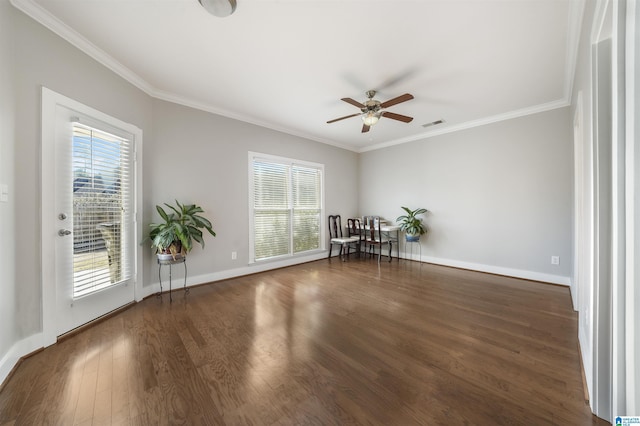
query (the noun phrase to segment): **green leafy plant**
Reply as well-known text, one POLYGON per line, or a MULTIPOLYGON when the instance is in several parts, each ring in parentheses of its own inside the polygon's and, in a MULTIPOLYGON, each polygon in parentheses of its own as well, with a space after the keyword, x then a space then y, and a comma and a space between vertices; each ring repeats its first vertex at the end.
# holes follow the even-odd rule
POLYGON ((192 249, 194 240, 199 243, 204 248, 205 244, 202 230, 208 231, 212 236, 216 236, 210 221, 197 213, 205 213, 201 207, 194 204, 180 204, 176 199, 176 206, 163 204, 171 210, 166 212, 161 205, 156 205, 156 209, 164 222, 150 224, 149 238, 151 241, 152 248, 156 248, 157 253, 170 253, 174 259, 179 254, 184 255, 192 249))
POLYGON ((417 215, 424 214, 429 210, 423 208, 419 208, 412 210, 406 207, 401 207, 407 214, 399 216, 396 220, 400 225, 400 229, 408 235, 412 235, 416 236, 426 234, 426 229, 422 223, 422 219, 417 217, 417 215))

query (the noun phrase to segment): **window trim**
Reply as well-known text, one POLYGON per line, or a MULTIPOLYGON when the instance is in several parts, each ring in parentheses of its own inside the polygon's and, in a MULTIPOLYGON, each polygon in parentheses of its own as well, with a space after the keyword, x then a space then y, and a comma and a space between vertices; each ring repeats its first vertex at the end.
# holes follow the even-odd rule
MULTIPOLYGON (((126 178, 119 192, 123 200, 121 206, 123 214, 122 224, 123 228, 118 237, 121 249, 119 254, 122 267, 120 280, 98 290, 87 291, 76 294, 78 282, 83 280, 74 277, 70 277, 73 283, 73 300, 92 295, 99 291, 131 281, 135 283, 135 252, 136 248, 135 221, 135 200, 136 196, 135 185, 136 181, 135 170, 135 135, 123 129, 116 128, 110 123, 103 123, 83 113, 78 113, 71 120, 72 133, 71 166, 74 172, 77 165, 74 161, 75 148, 86 145, 86 142, 75 141, 77 129, 83 129, 90 132, 89 139, 105 140, 110 137, 110 142, 118 142, 118 155, 122 160, 119 165, 125 169, 118 175, 118 179, 126 178), (121 241, 123 234, 126 238, 121 241)), ((74 236, 80 232, 86 233, 87 229, 80 230, 76 227, 80 224, 74 221, 74 236)), ((75 183, 72 201, 75 206, 76 198, 75 183)), ((101 168, 94 169, 91 161, 90 170, 94 171, 105 171, 101 168)), ((103 161, 97 154, 98 162, 103 161)), ((97 146, 105 147, 102 144, 97 146)))
MULTIPOLYGON (((249 242, 249 264, 256 264, 265 263, 308 256, 314 254, 326 251, 326 225, 323 219, 325 215, 325 168, 324 164, 269 154, 250 151, 248 153, 248 182, 249 192, 248 196, 249 242), (320 181, 320 218, 319 222, 320 228, 320 244, 318 249, 306 251, 301 253, 293 253, 293 244, 288 254, 276 256, 264 259, 255 260, 255 239, 254 216, 254 185, 253 166, 254 160, 264 160, 280 164, 291 166, 296 165, 319 169, 321 174, 320 181)), ((293 232, 289 237, 293 239, 293 232)))

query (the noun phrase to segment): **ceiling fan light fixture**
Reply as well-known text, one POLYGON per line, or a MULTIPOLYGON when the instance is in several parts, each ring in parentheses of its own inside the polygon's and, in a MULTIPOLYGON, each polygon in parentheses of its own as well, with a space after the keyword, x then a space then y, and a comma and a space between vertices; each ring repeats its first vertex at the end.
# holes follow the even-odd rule
POLYGON ((215 16, 220 17, 225 17, 231 15, 235 11, 237 4, 236 0, 198 0, 198 1, 206 11, 215 16))
POLYGON ((371 126, 375 125, 378 121, 381 115, 379 112, 377 113, 371 111, 362 115, 362 119, 365 125, 370 126, 371 126))
POLYGON ((414 118, 384 110, 391 106, 414 99, 413 95, 406 93, 386 101, 382 103, 374 98, 376 92, 372 90, 366 92, 368 100, 363 103, 357 101, 351 98, 341 98, 341 100, 358 108, 361 112, 348 115, 327 121, 327 124, 358 116, 363 120, 362 134, 368 132, 371 126, 375 125, 382 117, 406 123, 412 122, 414 118))

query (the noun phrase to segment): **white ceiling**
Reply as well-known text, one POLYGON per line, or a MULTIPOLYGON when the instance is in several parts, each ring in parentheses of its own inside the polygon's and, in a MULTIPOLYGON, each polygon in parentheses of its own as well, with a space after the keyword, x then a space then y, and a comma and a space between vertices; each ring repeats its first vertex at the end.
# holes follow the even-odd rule
POLYGON ((520 115, 567 105, 570 94, 582 8, 581 0, 238 0, 237 12, 223 19, 210 15, 194 0, 12 0, 13 4, 153 96, 359 152, 520 115), (389 108, 392 112, 415 117, 409 125, 383 117, 368 133, 361 134, 362 122, 358 116, 328 125, 327 120, 359 112, 357 108, 339 100, 345 96, 363 102, 366 90, 378 89, 377 99, 384 101, 408 92, 416 98, 389 108), (447 123, 426 129, 421 125, 443 118, 447 123))

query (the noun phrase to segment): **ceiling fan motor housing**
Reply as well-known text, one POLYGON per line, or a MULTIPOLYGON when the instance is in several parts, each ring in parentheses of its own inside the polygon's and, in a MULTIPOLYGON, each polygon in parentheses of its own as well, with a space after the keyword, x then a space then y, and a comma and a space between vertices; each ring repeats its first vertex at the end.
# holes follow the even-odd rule
POLYGON ((370 100, 365 101, 364 106, 366 107, 361 109, 362 113, 373 112, 377 112, 381 110, 381 106, 380 108, 381 102, 378 102, 380 101, 370 99, 370 100))

